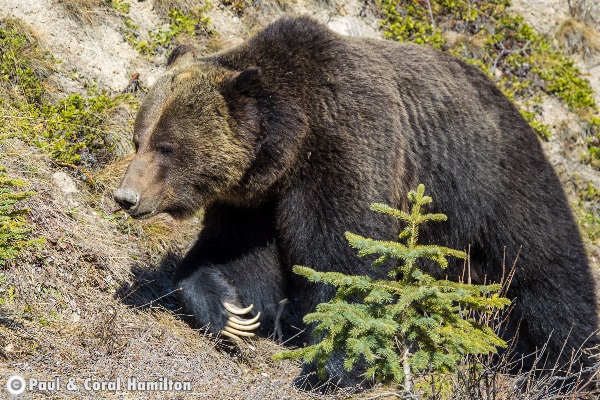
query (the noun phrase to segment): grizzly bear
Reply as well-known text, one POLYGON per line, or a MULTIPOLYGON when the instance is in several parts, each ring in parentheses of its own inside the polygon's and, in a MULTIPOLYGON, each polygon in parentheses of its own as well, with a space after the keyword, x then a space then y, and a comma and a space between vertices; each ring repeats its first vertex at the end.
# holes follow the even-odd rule
MULTIPOLYGON (((190 47, 178 47, 169 58, 167 70, 142 102, 134 127, 135 155, 114 198, 128 214, 138 219, 164 212, 178 218, 190 217, 204 207, 203 227, 197 241, 177 268, 174 278, 184 308, 200 326, 238 341, 260 327, 291 332, 294 327, 305 329, 301 341, 312 343, 311 326, 302 327, 302 317, 333 297, 331 286, 310 283, 290 271, 295 264, 319 270, 384 277, 387 271, 372 268, 369 260, 358 258, 343 236, 346 231, 377 239, 394 240, 401 229, 395 219, 370 212, 369 205, 376 202, 407 210, 406 193, 422 182, 435 204, 427 211, 446 213, 448 221, 422 230, 421 241, 461 249, 470 248, 472 282, 501 282, 504 262, 517 265, 507 296, 515 301, 506 335, 518 335, 517 352, 525 356, 544 348, 549 363, 567 363, 574 349, 599 342, 593 334, 599 325, 593 276, 578 230, 561 184, 543 152, 537 136, 515 107, 482 72, 453 57, 428 47, 378 40, 343 37, 308 17, 281 18, 240 46, 203 58, 190 47)), ((430 270, 438 276, 457 280, 464 274, 462 261, 442 270, 430 270)), ((342 376, 339 360, 333 360, 327 371, 334 380, 342 376)))

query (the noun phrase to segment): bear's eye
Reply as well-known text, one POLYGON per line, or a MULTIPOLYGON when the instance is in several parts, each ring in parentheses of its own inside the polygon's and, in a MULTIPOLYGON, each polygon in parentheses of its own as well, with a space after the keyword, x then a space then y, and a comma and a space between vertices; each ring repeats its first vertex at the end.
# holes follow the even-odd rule
POLYGON ((172 144, 168 143, 164 143, 157 146, 157 150, 160 154, 165 155, 169 155, 173 152, 174 148, 172 144))

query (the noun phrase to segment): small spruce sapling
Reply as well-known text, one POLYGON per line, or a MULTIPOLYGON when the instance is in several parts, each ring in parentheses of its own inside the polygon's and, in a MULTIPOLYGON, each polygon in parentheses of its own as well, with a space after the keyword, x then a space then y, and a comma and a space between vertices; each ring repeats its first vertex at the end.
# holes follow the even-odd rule
POLYGON ((427 221, 446 221, 445 214, 423 214, 422 207, 433 200, 424 194, 424 185, 407 194, 412 206, 410 214, 383 204, 372 204, 371 210, 393 216, 405 222, 407 226, 399 235, 400 242, 374 240, 349 232, 345 235, 351 246, 357 249, 359 256, 380 255, 373 265, 378 267, 391 257, 398 260, 398 265, 389 271, 390 280, 376 280, 366 276, 350 276, 336 272, 319 272, 305 266, 295 266, 293 270, 311 281, 334 285, 338 291, 330 302, 318 305, 316 311, 305 316, 304 322, 315 324, 314 334, 323 337, 321 342, 301 349, 286 351, 276 354, 275 359, 302 359, 306 362, 316 362, 320 376, 324 377, 325 364, 335 351, 344 351, 344 368, 350 371, 359 360, 364 359, 368 366, 364 377, 385 382, 404 382, 406 391, 410 391, 410 374, 428 371, 442 373, 453 371, 462 357, 467 355, 488 354, 507 344, 489 327, 481 324, 469 317, 477 313, 490 313, 494 310, 503 308, 511 302, 499 296, 501 285, 473 285, 436 279, 420 269, 419 259, 432 260, 444 269, 448 264, 447 256, 466 258, 465 252, 439 246, 418 244, 419 226, 427 221))

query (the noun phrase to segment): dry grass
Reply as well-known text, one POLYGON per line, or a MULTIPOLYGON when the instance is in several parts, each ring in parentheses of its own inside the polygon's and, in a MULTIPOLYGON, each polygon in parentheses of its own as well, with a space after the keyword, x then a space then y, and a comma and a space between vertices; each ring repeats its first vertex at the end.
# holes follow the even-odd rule
POLYGON ((98 26, 99 22, 104 14, 102 10, 103 2, 102 0, 57 0, 57 3, 62 6, 69 18, 81 25, 92 26, 98 26))
POLYGON ((567 0, 569 11, 572 17, 581 22, 586 23, 595 24, 600 23, 600 1, 596 0, 567 0))
POLYGON ((562 23, 556 34, 556 37, 559 43, 565 50, 568 54, 581 54, 585 59, 600 51, 600 34, 593 25, 589 23, 579 22, 573 18, 569 18, 562 23))
MULTIPOLYGON (((516 337, 508 342, 509 346, 500 356, 491 355, 465 358, 455 374, 451 376, 452 384, 448 398, 464 400, 510 400, 517 399, 524 400, 547 399, 598 399, 600 395, 600 353, 598 348, 586 348, 585 342, 578 351, 572 354, 570 362, 564 365, 549 365, 545 360, 545 349, 541 349, 534 354, 526 356, 535 359, 532 370, 523 370, 519 368, 523 360, 515 356, 516 337), (586 369, 581 368, 579 362, 584 352, 588 354, 597 354, 595 365, 586 369)), ((497 333, 510 317, 510 309, 479 322, 495 327, 497 333)))

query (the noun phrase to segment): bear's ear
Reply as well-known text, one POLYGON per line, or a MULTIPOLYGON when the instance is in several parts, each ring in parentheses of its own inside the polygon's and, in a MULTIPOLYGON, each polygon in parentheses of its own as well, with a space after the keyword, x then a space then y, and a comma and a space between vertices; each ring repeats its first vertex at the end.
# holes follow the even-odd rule
POLYGON ((231 100, 241 97, 255 97, 259 95, 262 89, 262 83, 261 72, 258 67, 252 67, 243 71, 235 73, 223 80, 220 85, 222 94, 227 98, 231 100))
POLYGON ((166 66, 168 70, 170 68, 178 62, 185 58, 189 58, 194 56, 194 50, 195 50, 192 46, 184 45, 179 45, 172 51, 168 58, 166 66))

